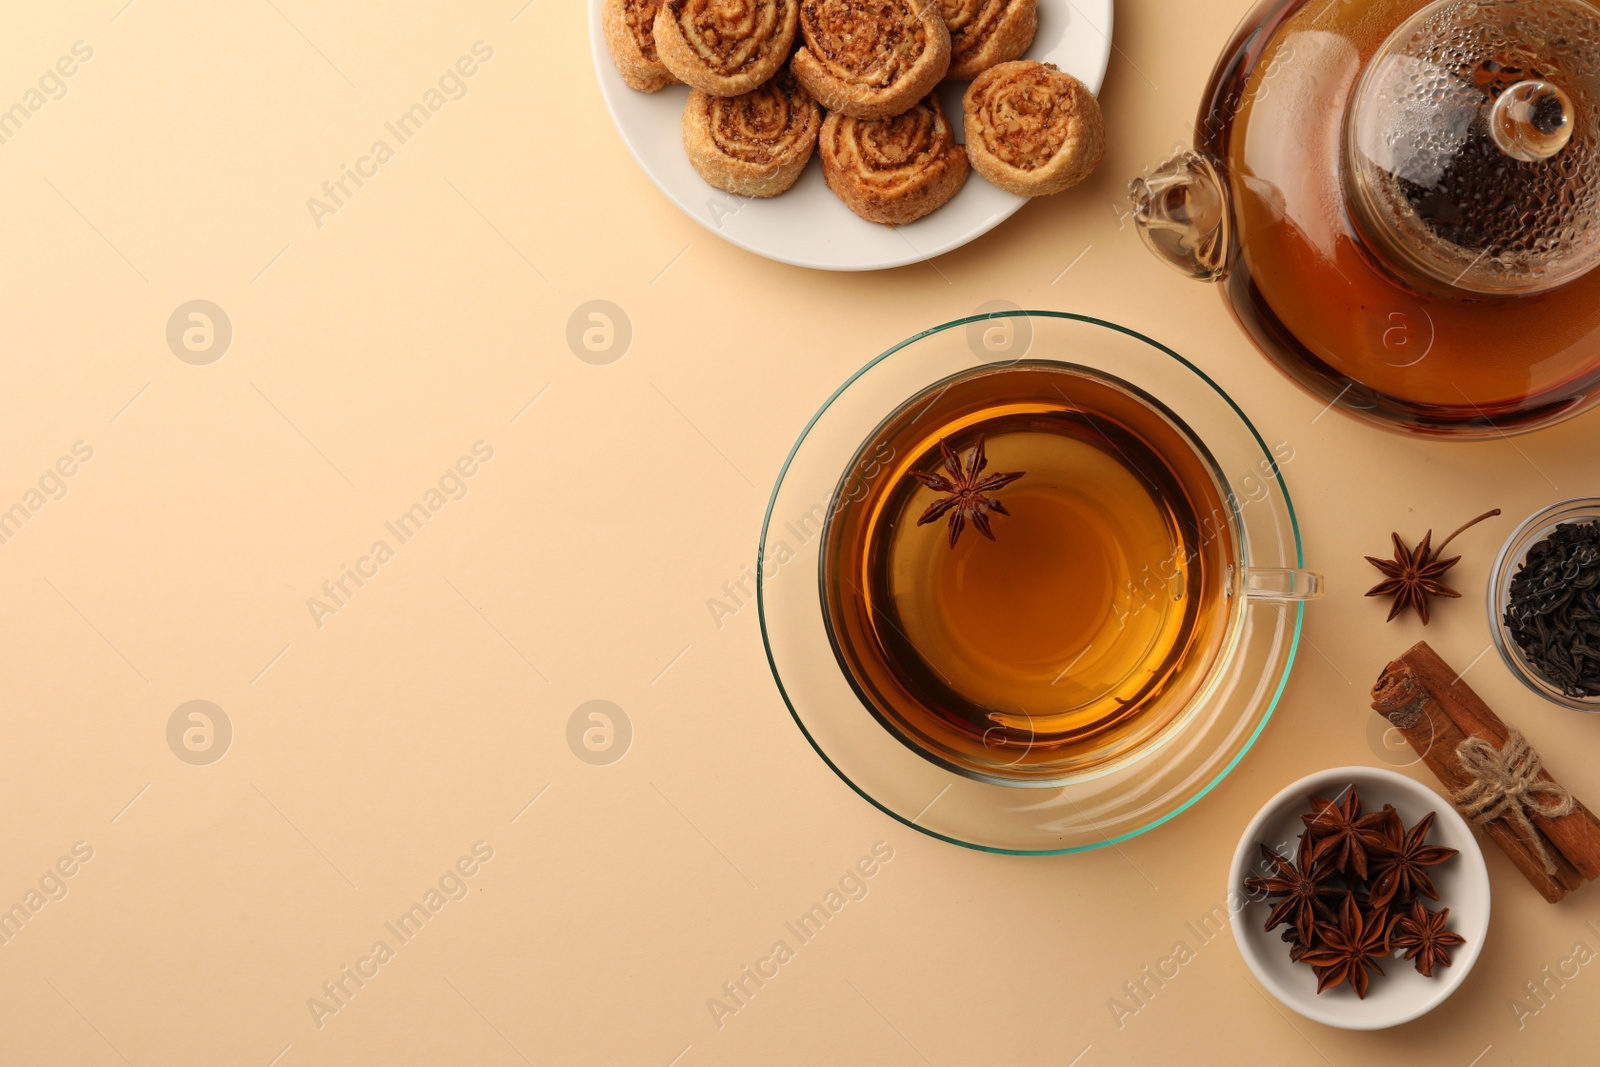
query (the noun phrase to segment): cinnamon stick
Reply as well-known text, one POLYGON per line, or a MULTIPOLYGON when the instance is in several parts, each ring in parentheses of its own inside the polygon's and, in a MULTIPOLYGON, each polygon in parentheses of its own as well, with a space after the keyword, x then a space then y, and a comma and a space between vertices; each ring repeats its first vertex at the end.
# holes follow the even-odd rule
MULTIPOLYGON (((1387 666, 1373 691, 1372 707, 1398 729, 1449 793, 1470 785, 1471 777, 1455 757, 1456 746, 1466 737, 1423 681, 1415 666, 1403 657, 1387 666)), ((1500 819, 1479 828, 1503 851, 1549 903, 1559 901, 1584 882, 1582 877, 1558 850, 1545 846, 1554 864, 1555 874, 1547 873, 1539 853, 1539 843, 1523 839, 1515 828, 1500 819)))
MULTIPOLYGON (((1426 642, 1419 642, 1400 659, 1411 666, 1445 712, 1466 736, 1482 737, 1498 748, 1504 748, 1509 735, 1506 724, 1457 674, 1426 642)), ((1582 802, 1578 802, 1572 814, 1556 818, 1530 813, 1533 822, 1587 881, 1600 877, 1600 821, 1582 802)), ((1539 781, 1554 782, 1548 771, 1540 769, 1539 781)))

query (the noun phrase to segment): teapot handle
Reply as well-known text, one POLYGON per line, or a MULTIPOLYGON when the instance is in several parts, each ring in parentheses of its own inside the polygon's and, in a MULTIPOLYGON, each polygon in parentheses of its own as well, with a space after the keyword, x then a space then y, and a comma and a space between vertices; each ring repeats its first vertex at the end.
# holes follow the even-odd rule
POLYGON ((1133 180, 1128 189, 1138 233, 1152 252, 1185 275, 1202 280, 1221 281, 1228 273, 1230 251, 1231 207, 1225 186, 1211 160, 1197 151, 1187 150, 1143 176, 1133 180))

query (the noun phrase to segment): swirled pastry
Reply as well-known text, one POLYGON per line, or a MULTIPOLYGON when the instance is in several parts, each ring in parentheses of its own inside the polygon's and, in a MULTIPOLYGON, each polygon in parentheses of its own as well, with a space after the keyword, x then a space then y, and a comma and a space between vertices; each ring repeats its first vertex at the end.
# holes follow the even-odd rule
POLYGON ((971 79, 995 64, 1020 58, 1031 44, 1036 34, 1038 0, 940 0, 939 6, 951 36, 952 59, 947 77, 954 79, 971 79))
POLYGON ((607 47, 626 84, 633 89, 645 92, 654 92, 677 80, 659 59, 654 39, 653 24, 661 0, 603 0, 602 23, 607 47))
POLYGON ((729 97, 744 94, 767 82, 788 60, 796 32, 799 0, 663 0, 657 11, 653 29, 658 55, 669 71, 680 80, 711 95, 729 97))
POLYGON ((1059 192, 1083 180, 1098 164, 1106 151, 1103 117, 1096 98, 1080 81, 1049 64, 1018 61, 999 64, 981 73, 969 86, 963 98, 966 150, 974 169, 995 186, 1019 196, 1035 196, 1059 192))
POLYGON ((773 197, 791 188, 814 153, 822 123, 821 108, 787 71, 758 88, 735 98, 716 97, 698 90, 692 92, 683 117, 683 143, 693 167, 709 184, 724 191, 747 197, 773 197))
POLYGON ((900 116, 870 120, 831 113, 824 122, 819 143, 823 173, 829 187, 859 216, 870 221, 892 225, 907 224, 936 210, 955 196, 969 175, 969 163, 936 97, 930 94, 900 116))
POLYGON ((791 67, 802 84, 828 111, 856 118, 879 118, 903 114, 929 93, 946 74, 950 60, 950 36, 935 0, 800 0, 800 31, 805 43, 796 53, 791 67))

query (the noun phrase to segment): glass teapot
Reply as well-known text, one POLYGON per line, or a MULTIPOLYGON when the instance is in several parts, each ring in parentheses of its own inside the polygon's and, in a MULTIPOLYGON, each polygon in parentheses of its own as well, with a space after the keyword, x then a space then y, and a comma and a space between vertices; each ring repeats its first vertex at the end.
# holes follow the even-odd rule
POLYGON ((1600 401, 1600 148, 1600 7, 1576 0, 1266 0, 1245 22, 1220 60, 1202 103, 1195 147, 1133 182, 1130 191, 1138 230, 1153 252, 1188 275, 1218 282, 1237 320, 1267 356, 1309 391, 1350 413, 1385 426, 1433 435, 1488 436, 1532 430, 1570 417, 1600 401))

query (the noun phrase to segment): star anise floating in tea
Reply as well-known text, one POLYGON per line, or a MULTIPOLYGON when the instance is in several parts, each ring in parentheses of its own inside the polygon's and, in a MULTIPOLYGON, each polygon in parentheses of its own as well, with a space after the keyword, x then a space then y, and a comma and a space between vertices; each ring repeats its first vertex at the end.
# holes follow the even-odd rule
POLYGON ((1430 620, 1429 597, 1458 598, 1461 594, 1443 583, 1442 577, 1460 561, 1460 555, 1441 560, 1442 552, 1455 537, 1476 524, 1501 513, 1499 509, 1494 509, 1466 523, 1451 534, 1436 548, 1431 547, 1431 528, 1414 550, 1409 548, 1397 532, 1391 534, 1394 550, 1393 558, 1388 559, 1366 556, 1366 560, 1385 575, 1385 579, 1367 592, 1367 596, 1393 596, 1393 602, 1386 621, 1391 621, 1409 607, 1415 611, 1425 626, 1430 620))
POLYGON ((1311 797, 1311 810, 1300 816, 1305 825, 1293 862, 1262 844, 1263 868, 1270 876, 1246 879, 1245 888, 1257 899, 1272 903, 1264 930, 1288 924, 1281 938, 1288 944, 1289 958, 1314 968, 1318 993, 1346 984, 1362 1000, 1369 991, 1373 973, 1383 975, 1382 958, 1402 948, 1420 973, 1432 978, 1435 966, 1450 964, 1449 948, 1466 943, 1464 937, 1445 928, 1449 908, 1433 913, 1422 903, 1425 897, 1438 900, 1437 890, 1426 870, 1455 857, 1457 850, 1426 844, 1436 816, 1430 812, 1408 830, 1392 804, 1364 815, 1355 785, 1333 799, 1311 797))
POLYGON ((1025 472, 1001 473, 980 477, 987 465, 984 438, 980 436, 964 467, 958 455, 941 439, 940 448, 949 477, 936 472, 910 471, 912 475, 930 489, 948 495, 932 503, 917 521, 918 526, 930 523, 949 514, 949 544, 953 549, 969 520, 986 539, 995 540, 989 518, 990 512, 1010 515, 1001 502, 986 495, 1023 477, 1025 472))

